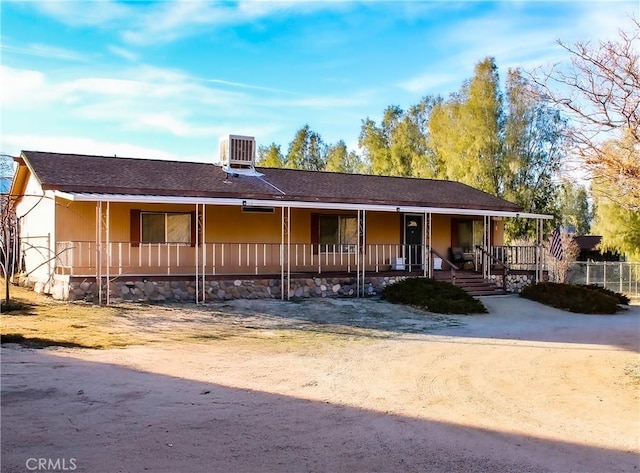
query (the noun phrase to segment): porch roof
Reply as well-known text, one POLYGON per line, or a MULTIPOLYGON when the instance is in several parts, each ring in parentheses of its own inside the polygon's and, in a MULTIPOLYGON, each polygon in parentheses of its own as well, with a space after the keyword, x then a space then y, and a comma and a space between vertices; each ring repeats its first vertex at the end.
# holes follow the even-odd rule
POLYGON ((356 204, 352 203, 303 201, 251 199, 233 198, 195 197, 149 195, 119 194, 80 193, 55 191, 55 196, 71 201, 108 202, 119 202, 147 204, 157 203, 166 204, 181 204, 194 205, 198 204, 217 205, 229 205, 255 207, 265 206, 270 207, 284 207, 331 210, 360 210, 390 212, 417 213, 432 213, 450 215, 488 216, 499 217, 512 217, 550 219, 554 217, 548 215, 520 212, 506 211, 416 206, 403 206, 376 204, 356 204))
POLYGON ((516 216, 532 218, 548 218, 548 216, 522 213, 519 206, 464 184, 452 181, 268 168, 259 168, 263 176, 233 176, 215 164, 53 153, 32 151, 23 151, 22 156, 25 164, 41 183, 43 189, 55 191, 59 196, 70 200, 154 203, 172 203, 226 205, 254 205, 336 209, 361 209, 385 211, 426 212, 467 215, 516 216))

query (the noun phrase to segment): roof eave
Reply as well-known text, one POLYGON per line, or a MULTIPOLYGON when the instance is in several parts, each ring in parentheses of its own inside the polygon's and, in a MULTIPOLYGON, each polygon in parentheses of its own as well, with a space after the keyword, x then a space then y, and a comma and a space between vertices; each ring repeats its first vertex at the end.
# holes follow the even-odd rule
POLYGON ((553 219, 550 215, 505 210, 423 206, 416 205, 340 202, 325 202, 297 200, 269 199, 238 197, 209 197, 187 196, 168 196, 125 194, 108 194, 86 193, 55 191, 55 196, 72 201, 91 201, 138 203, 165 203, 194 205, 198 204, 221 205, 287 207, 328 210, 357 210, 410 213, 430 213, 452 215, 486 216, 512 218, 547 219, 553 219))

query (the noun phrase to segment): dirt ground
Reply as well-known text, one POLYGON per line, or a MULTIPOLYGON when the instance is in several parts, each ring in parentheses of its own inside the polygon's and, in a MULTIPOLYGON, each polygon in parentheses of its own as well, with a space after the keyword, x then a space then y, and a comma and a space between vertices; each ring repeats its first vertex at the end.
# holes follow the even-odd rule
POLYGON ((118 349, 49 348, 37 350, 9 344, 2 347, 2 472, 54 471, 101 472, 419 472, 640 472, 640 305, 614 316, 573 315, 512 296, 482 298, 490 314, 459 316, 434 315, 373 300, 235 301, 225 304, 144 307, 125 311, 116 324, 147 343, 118 349))

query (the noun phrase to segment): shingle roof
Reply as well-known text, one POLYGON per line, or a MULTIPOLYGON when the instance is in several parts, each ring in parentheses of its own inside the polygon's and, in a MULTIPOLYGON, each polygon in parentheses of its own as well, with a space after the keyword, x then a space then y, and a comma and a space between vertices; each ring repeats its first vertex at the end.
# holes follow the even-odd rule
POLYGON ((602 236, 592 235, 583 235, 579 236, 575 236, 574 239, 580 250, 583 251, 595 250, 597 245, 601 244, 602 236))
POLYGON ((512 211, 521 211, 517 205, 460 183, 451 181, 351 174, 268 168, 258 168, 264 177, 228 176, 221 167, 213 164, 173 161, 80 155, 30 151, 23 151, 22 156, 45 189, 73 192, 90 192, 116 194, 209 197, 232 197, 252 199, 268 199, 373 204, 512 211))

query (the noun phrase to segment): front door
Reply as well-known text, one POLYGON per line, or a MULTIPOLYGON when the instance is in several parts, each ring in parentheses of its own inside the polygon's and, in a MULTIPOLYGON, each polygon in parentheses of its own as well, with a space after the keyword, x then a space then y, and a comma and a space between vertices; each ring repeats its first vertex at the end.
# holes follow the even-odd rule
POLYGON ((422 259, 423 251, 422 247, 423 243, 423 235, 424 231, 423 226, 423 215, 418 215, 404 214, 404 234, 405 256, 405 264, 407 265, 407 269, 412 270, 420 269, 422 266, 422 259))

